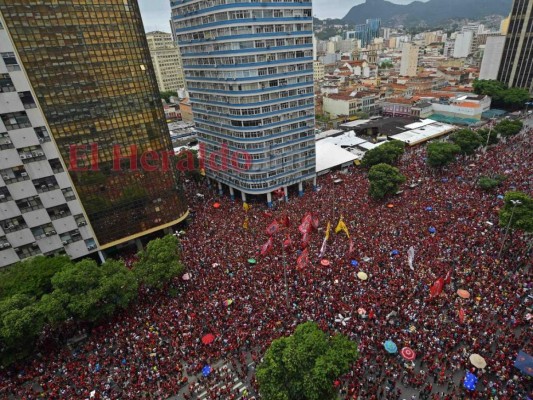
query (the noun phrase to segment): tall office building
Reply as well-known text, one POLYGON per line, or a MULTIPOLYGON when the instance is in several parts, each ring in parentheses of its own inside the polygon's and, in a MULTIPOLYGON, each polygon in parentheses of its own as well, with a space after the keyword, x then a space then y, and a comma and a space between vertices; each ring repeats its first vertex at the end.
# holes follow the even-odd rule
POLYGON ((44 2, 40 0, 0 1, 0 20, 2 24, 0 64, 2 79, 12 92, 3 94, 10 100, 0 103, 0 134, 9 148, 2 149, 0 161, 5 177, 0 185, 5 196, 22 203, 9 214, 0 214, 2 226, 28 226, 20 231, 28 237, 5 237, 15 249, 22 238, 25 244, 32 234, 42 252, 46 252, 38 240, 41 231, 32 232, 33 227, 42 226, 45 233, 58 234, 68 254, 75 258, 81 251, 69 252, 69 242, 79 237, 75 229, 84 221, 90 227, 81 236, 92 250, 108 248, 173 225, 187 216, 187 208, 179 192, 177 177, 173 169, 164 170, 153 161, 171 153, 172 149, 138 6, 136 0, 121 0, 61 2, 44 2), (28 11, 33 15, 29 24, 28 11))
POLYGON ((532 61, 533 49, 533 0, 514 0, 511 12, 510 20, 498 78, 498 80, 505 82, 509 87, 518 87, 528 89, 533 96, 533 65, 532 61))
POLYGON ((366 47, 372 43, 373 39, 379 37, 381 26, 381 19, 367 19, 365 24, 359 24, 354 26, 354 31, 350 31, 346 32, 346 39, 352 39, 361 40, 361 47, 366 47))
POLYGON ((479 79, 490 80, 496 80, 501 63, 505 42, 506 38, 502 35, 497 36, 492 36, 488 37, 486 42, 479 77, 479 79))
POLYGON ((474 41, 474 32, 469 30, 457 34, 455 41, 453 53, 453 58, 466 58, 472 53, 474 41))
POLYGON ((255 2, 237 3, 227 0, 221 0, 215 5, 206 0, 191 2, 171 1, 173 24, 181 50, 187 84, 193 108, 199 140, 203 148, 207 176, 217 181, 221 191, 226 184, 232 197, 238 189, 245 199, 246 194, 267 195, 267 201, 271 203, 273 191, 297 184, 301 193, 303 181, 314 179, 315 171, 312 18, 310 2, 291 2, 275 3, 255 2))
POLYGON ((420 47, 412 43, 404 43, 402 50, 402 54, 400 68, 400 75, 403 76, 413 77, 417 75, 418 64, 419 60, 420 47))
POLYGON ((171 34, 166 32, 154 31, 146 34, 155 74, 160 91, 177 91, 185 88, 185 83, 180 52, 178 47, 175 43, 171 34))

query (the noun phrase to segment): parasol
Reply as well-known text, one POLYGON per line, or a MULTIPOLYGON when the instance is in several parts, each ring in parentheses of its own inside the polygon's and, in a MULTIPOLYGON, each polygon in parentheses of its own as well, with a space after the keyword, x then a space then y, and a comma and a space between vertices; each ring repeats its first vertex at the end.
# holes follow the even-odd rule
POLYGON ((351 265, 355 267, 359 265, 358 261, 354 260, 351 260, 351 265))
POLYGON ((209 333, 202 337, 202 343, 206 345, 210 344, 215 340, 215 336, 213 334, 209 333))
POLYGON ((228 300, 224 300, 224 302, 223 302, 225 306, 229 306, 233 303, 233 299, 226 299, 228 300))
POLYGON ((458 289, 457 291, 457 295, 462 298, 465 299, 471 298, 470 297, 470 293, 466 290, 462 289, 458 289))
POLYGON ((415 360, 416 356, 415 352, 410 348, 408 347, 403 347, 400 352, 401 356, 406 360, 408 361, 412 361, 415 360))
POLYGON ((436 228, 432 226, 431 225, 428 229, 429 232, 432 233, 432 234, 436 232, 436 228))
POLYGON ((330 264, 329 260, 325 259, 322 259, 320 263, 321 263, 322 266, 329 266, 330 264))
POLYGON ((249 264, 256 264, 256 260, 252 258, 251 258, 247 260, 249 264))
POLYGON ((485 368, 487 364, 484 358, 478 354, 471 354, 469 358, 470 361, 472 365, 474 365, 476 368, 481 369, 485 368))
POLYGON ((397 346, 393 341, 389 340, 388 340, 384 343, 384 347, 387 352, 391 354, 397 353, 397 346))
POLYGON ((361 271, 357 273, 357 276, 360 280, 365 281, 368 279, 368 275, 365 272, 361 271))
POLYGON ((347 322, 352 318, 350 317, 345 317, 341 314, 337 314, 339 315, 335 318, 335 322, 341 323, 344 326, 346 326, 346 322, 347 322))
POLYGON ((211 373, 211 367, 209 365, 205 365, 202 370, 202 374, 205 378, 206 377, 211 373))
POLYGON ((217 202, 213 204, 213 207, 216 209, 220 208, 221 204, 217 202))
POLYGON ((182 275, 182 280, 186 281, 190 280, 191 277, 189 273, 186 273, 182 275))

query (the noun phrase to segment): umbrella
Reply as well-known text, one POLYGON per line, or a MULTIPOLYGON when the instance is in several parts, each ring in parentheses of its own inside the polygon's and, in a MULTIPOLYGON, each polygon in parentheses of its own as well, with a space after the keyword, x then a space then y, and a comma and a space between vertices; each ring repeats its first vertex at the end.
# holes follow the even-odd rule
POLYGON ((433 234, 434 233, 436 232, 436 228, 431 226, 428 228, 428 231, 433 234))
POLYGON ((361 280, 364 281, 368 279, 368 275, 364 272, 361 271, 357 273, 357 277, 361 280))
POLYGON ((478 381, 478 377, 475 375, 467 371, 465 376, 464 383, 464 387, 469 390, 472 391, 474 391, 476 387, 476 385, 478 381))
POLYGON ((403 347, 400 352, 401 355, 404 359, 408 361, 412 361, 416 358, 416 354, 415 353, 411 348, 407 347, 403 347))
POLYGON ((474 365, 476 368, 481 369, 485 368, 487 364, 484 358, 478 354, 471 354, 469 358, 470 361, 472 365, 474 365))
POLYGON ((387 352, 391 354, 393 354, 397 352, 397 345, 393 342, 391 340, 387 340, 384 344, 384 347, 387 352))
POLYGON ((210 344, 214 341, 215 337, 213 334, 210 333, 202 337, 202 343, 206 345, 210 344))
POLYGON ((185 273, 184 275, 183 273, 182 280, 186 281, 190 280, 191 277, 189 273, 185 273))
POLYGON ((330 264, 329 260, 325 259, 322 259, 320 263, 321 263, 321 265, 325 266, 329 266, 330 264))
POLYGON ((358 308, 357 313, 360 315, 364 315, 366 314, 366 310, 363 308, 358 308))
POLYGON ((394 255, 398 255, 399 253, 399 251, 397 250, 392 250, 391 254, 394 255))
POLYGON ((207 377, 211 372, 211 367, 208 365, 207 365, 203 367, 202 371, 202 375, 205 377, 207 377))
POLYGON ((216 268, 221 265, 218 263, 213 263, 212 266, 214 268, 216 268))
POLYGON ((354 260, 351 260, 351 265, 355 267, 359 265, 358 261, 354 260))
POLYGON ((363 257, 362 261, 363 260, 364 262, 368 262, 372 259, 368 257, 363 257))
POLYGON ((466 290, 462 289, 458 289, 457 292, 458 296, 462 298, 467 299, 470 297, 470 293, 466 290))
POLYGON ((256 264, 256 260, 252 258, 250 258, 249 260, 248 258, 248 263, 251 264, 256 264))
POLYGON ((388 204, 387 207, 389 208, 393 208, 394 206, 394 204, 388 204))
POLYGON ((504 199, 504 196, 502 195, 498 195, 497 198, 500 199, 504 199))
POLYGON ((232 304, 233 303, 233 299, 228 299, 223 302, 225 306, 228 306, 232 304))
POLYGON ((433 211, 433 208, 429 206, 424 209, 427 211, 433 211))
POLYGON ((220 208, 221 204, 220 206, 220 203, 217 202, 213 204, 213 207, 217 209, 220 208))
POLYGON ((335 322, 341 323, 344 326, 346 326, 346 322, 347 322, 352 318, 350 317, 345 317, 341 314, 337 314, 339 315, 335 318, 335 322))

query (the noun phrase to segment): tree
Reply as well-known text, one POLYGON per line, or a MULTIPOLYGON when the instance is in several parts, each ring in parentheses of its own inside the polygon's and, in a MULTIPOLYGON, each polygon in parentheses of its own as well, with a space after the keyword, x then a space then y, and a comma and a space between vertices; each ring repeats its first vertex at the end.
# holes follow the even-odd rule
POLYGON ((501 185, 500 184, 507 178, 503 175, 497 175, 493 177, 481 176, 478 181, 478 184, 482 190, 490 191, 501 185))
POLYGON ((504 104, 510 107, 515 108, 519 108, 523 106, 525 102, 529 101, 530 97, 529 91, 527 89, 519 88, 512 88, 505 90, 502 96, 502 100, 504 104))
POLYGON ((161 99, 163 99, 167 102, 171 101, 170 100, 170 97, 178 97, 178 93, 175 91, 164 91, 160 92, 160 94, 161 99))
POLYGON ((134 266, 134 272, 140 282, 149 287, 160 289, 175 277, 182 274, 185 268, 180 260, 179 243, 177 238, 173 235, 167 235, 167 236, 150 241, 145 250, 139 253, 139 259, 134 266))
POLYGON ((400 173, 398 169, 387 164, 382 163, 375 165, 370 169, 368 177, 370 184, 369 195, 376 199, 381 199, 390 194, 394 194, 398 191, 399 185, 405 182, 406 178, 400 173))
POLYGON ((460 153, 461 149, 458 145, 452 143, 442 142, 436 142, 428 144, 427 149, 427 161, 430 166, 435 167, 442 167, 450 163, 455 160, 455 156, 460 153))
POLYGON ((473 83, 474 93, 482 95, 487 95, 491 97, 493 102, 497 103, 501 101, 503 97, 503 93, 508 87, 502 82, 495 80, 482 80, 476 79, 473 83))
POLYGON ((462 154, 470 155, 474 153, 477 148, 482 144, 482 139, 480 135, 473 131, 469 129, 461 129, 451 135, 450 140, 454 143, 459 146, 462 154))
POLYGON ((62 270, 72 264, 68 257, 64 256, 51 257, 37 256, 17 263, 0 272, 0 299, 10 297, 16 294, 22 294, 39 299, 45 294, 52 291, 51 279, 54 274, 62 270))
POLYGON ((93 260, 85 259, 56 274, 52 279, 54 290, 52 299, 46 298, 47 306, 51 308, 56 306, 55 300, 61 302, 69 315, 79 320, 93 322, 110 316, 118 309, 124 309, 137 295, 138 284, 132 272, 125 267, 123 263, 115 260, 109 260, 100 266, 93 260))
POLYGON ((43 321, 35 305, 35 300, 27 295, 21 294, 17 294, 0 302, 0 364, 7 365, 14 361, 30 354, 34 346, 35 341, 42 331, 43 325, 43 321))
POLYGON ((494 129, 498 132, 501 136, 506 137, 512 136, 517 134, 521 131, 523 127, 523 123, 519 120, 515 120, 505 119, 497 124, 494 129))
POLYGON ((349 371, 350 365, 358 358, 357 345, 346 337, 342 335, 336 335, 330 338, 313 322, 307 322, 298 326, 293 335, 274 340, 266 352, 262 363, 258 366, 257 375, 261 396, 266 399, 273 400, 331 400, 336 398, 336 391, 333 384, 334 380, 349 371))
POLYGON ((499 218, 500 226, 505 227, 511 222, 510 227, 513 229, 519 229, 529 233, 533 232, 533 199, 528 195, 522 192, 518 192, 510 191, 505 194, 504 199, 504 206, 500 209, 499 218), (517 201, 521 202, 518 204, 515 202, 517 201))
POLYGON ((379 68, 384 69, 389 69, 394 67, 394 64, 390 61, 383 61, 379 66, 379 68))
POLYGON ((499 141, 498 136, 498 132, 494 129, 488 129, 484 128, 477 131, 477 134, 481 137, 482 141, 482 144, 486 144, 488 135, 490 134, 490 138, 488 140, 488 144, 491 145, 497 144, 499 141))
POLYGON ((403 154, 405 150, 405 143, 397 140, 392 140, 385 143, 366 152, 362 160, 362 165, 366 167, 371 167, 378 164, 382 163, 391 164, 395 164, 400 158, 403 154))

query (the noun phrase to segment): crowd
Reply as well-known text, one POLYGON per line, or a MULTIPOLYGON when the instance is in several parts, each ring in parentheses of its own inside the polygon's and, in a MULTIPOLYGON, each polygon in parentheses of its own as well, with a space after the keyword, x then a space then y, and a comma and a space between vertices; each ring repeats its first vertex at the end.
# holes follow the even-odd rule
MULTIPOLYGON (((369 200, 366 173, 358 168, 335 176, 344 182, 335 185, 332 173, 318 178, 318 189, 276 204, 270 213, 263 204, 255 204, 245 213, 242 203, 217 194, 215 189, 189 181, 186 190, 194 217, 181 241, 183 261, 192 277, 189 281, 176 280, 177 294, 143 292, 138 303, 109 322, 92 330, 86 341, 77 348, 43 349, 34 359, 7 371, 0 371, 0 396, 24 399, 167 398, 180 393, 179 398, 194 399, 200 391, 190 377, 201 374, 203 366, 230 359, 233 373, 244 380, 251 376, 250 395, 257 394, 257 385, 248 361, 258 362, 273 339, 290 334, 299 323, 312 320, 331 333, 342 332, 358 343, 360 357, 349 372, 338 381, 339 391, 345 399, 403 399, 415 392, 416 399, 524 399, 531 394, 531 380, 512 365, 520 348, 532 355, 531 322, 526 320, 527 307, 532 307, 527 237, 519 232, 510 235, 500 260, 498 254, 505 230, 498 225, 498 209, 504 205, 500 195, 512 189, 532 194, 533 170, 533 134, 528 130, 469 158, 462 158, 440 172, 426 167, 424 147, 408 150, 398 166, 408 180, 402 192, 383 203, 369 200), (295 268, 300 249, 299 221, 308 211, 319 217, 320 229, 312 234, 309 246, 310 263, 300 271, 295 268), (476 392, 466 392, 459 378, 473 368, 468 359, 473 352, 486 358, 487 368, 474 371, 480 377, 476 392), (323 267, 318 256, 328 220, 334 227, 342 215, 354 246, 349 255, 349 241, 344 233, 331 234, 324 257, 330 264, 323 267), (265 229, 273 219, 289 216, 292 225, 275 234, 273 248, 265 257, 258 254, 267 237, 265 229), (388 340, 413 349, 417 356, 414 365, 386 352, 382 344, 388 340), (484 192, 475 185, 480 175, 502 174, 508 177, 496 192, 484 192), (451 281, 438 296, 430 299, 429 288, 437 279, 451 272, 451 281), (408 266, 407 251, 412 245, 415 251, 413 270, 408 266), (285 297, 284 264, 288 273, 288 308, 285 297), (466 289, 471 295, 468 300, 457 296, 456 289, 466 289), (294 244, 285 251, 281 247, 288 234, 294 244), (206 346, 201 339, 211 333, 216 339, 206 346), (343 324, 334 321, 338 313, 349 319, 343 324), (361 270, 369 276, 365 282, 356 277, 361 270), (463 323, 458 316, 460 308, 465 312, 463 323), (248 230, 242 227, 248 215, 248 230)), ((234 376, 226 377, 228 384, 218 385, 208 377, 201 382, 208 399, 233 399, 247 394, 230 390, 234 376)))

